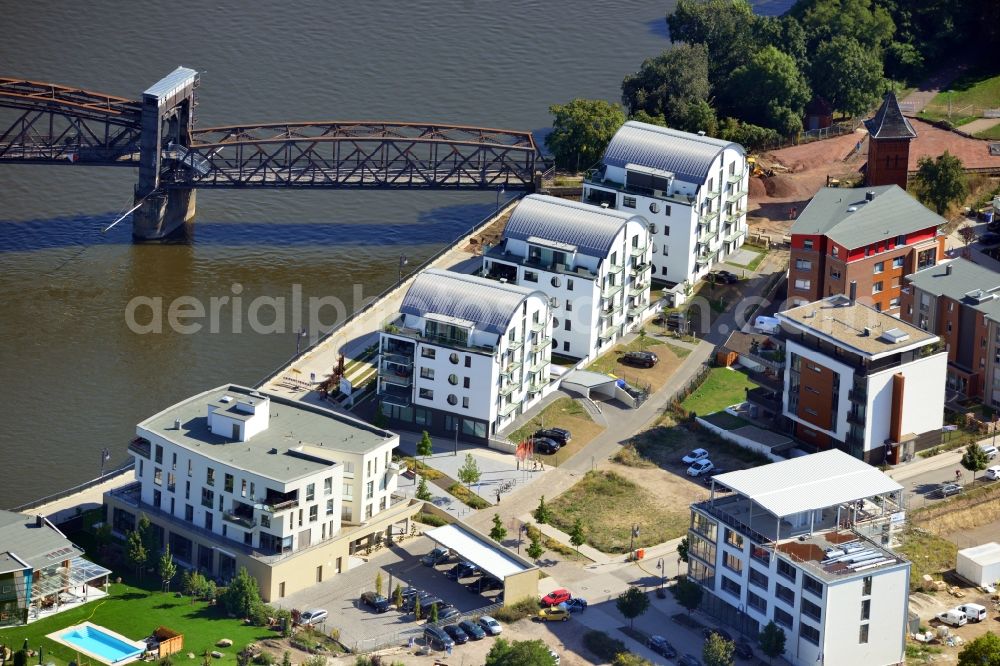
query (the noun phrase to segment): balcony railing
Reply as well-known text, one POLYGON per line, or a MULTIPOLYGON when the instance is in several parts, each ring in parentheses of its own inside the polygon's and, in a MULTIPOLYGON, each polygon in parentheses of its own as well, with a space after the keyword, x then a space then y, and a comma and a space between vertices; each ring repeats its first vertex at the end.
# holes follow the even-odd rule
POLYGON ((151 458, 151 446, 150 441, 142 437, 135 437, 130 442, 128 446, 128 450, 141 456, 147 459, 147 460, 151 458))
POLYGON ((537 361, 533 363, 529 367, 529 372, 539 372, 546 368, 550 363, 549 359, 542 358, 537 361))
POLYGON ((647 245, 641 245, 639 246, 634 246, 630 248, 630 254, 632 257, 636 257, 645 256, 647 249, 647 245))
POLYGON ((629 297, 635 297, 643 295, 649 287, 649 284, 644 283, 640 283, 631 285, 628 293, 629 297))
POLYGON ((624 264, 621 263, 617 264, 609 264, 608 269, 608 274, 614 274, 622 272, 624 269, 624 264))
POLYGON ((703 228, 698 238, 699 242, 707 245, 714 239, 718 236, 719 231, 717 227, 715 228, 705 229, 703 228))
POLYGON ((513 360, 501 369, 500 374, 510 376, 522 367, 523 363, 519 360, 513 360))
POLYGON ((253 518, 249 518, 232 512, 224 512, 222 516, 223 520, 248 529, 251 529, 256 526, 256 522, 253 518))
POLYGON ((726 181, 728 184, 732 184, 739 183, 743 178, 745 174, 741 173, 739 174, 734 174, 728 177, 726 181))
POLYGON ((641 303, 635 304, 630 307, 627 313, 631 317, 635 317, 641 315, 648 307, 648 303, 642 302, 641 303))
POLYGON ((631 267, 631 272, 634 277, 638 278, 643 277, 643 273, 644 274, 651 269, 652 265, 650 262, 643 262, 635 265, 631 267))
POLYGON ((518 408, 519 404, 516 402, 512 402, 507 404, 500 408, 499 413, 500 417, 505 417, 515 412, 518 408))
POLYGON ((712 262, 718 254, 718 250, 705 253, 699 253, 696 257, 696 263, 702 265, 706 265, 712 262))
POLYGON ((865 387, 857 387, 857 386, 848 391, 848 399, 853 402, 861 403, 865 403, 867 399, 867 391, 865 387))
POLYGON ((499 395, 506 397, 518 389, 518 385, 511 382, 508 382, 502 386, 498 391, 499 395))
POLYGON ((544 330, 546 326, 546 321, 539 321, 537 322, 532 322, 530 328, 531 331, 535 332, 539 332, 544 330))
POLYGON ((383 365, 390 364, 405 367, 411 367, 413 364, 413 360, 412 355, 406 355, 387 351, 382 354, 382 359, 383 365))
POLYGON ((391 371, 383 371, 380 377, 385 383, 403 387, 408 387, 412 386, 412 375, 405 376, 401 376, 391 371))
POLYGON ((864 425, 866 421, 864 414, 859 414, 853 411, 849 411, 847 415, 847 419, 848 423, 859 425, 864 425))
POLYGON ((299 504, 298 499, 290 499, 286 500, 282 500, 275 503, 268 503, 265 499, 265 503, 260 505, 259 508, 266 513, 274 514, 291 508, 296 508, 299 504))
POLYGON ((601 298, 607 300, 611 299, 620 292, 623 288, 621 284, 617 284, 613 285, 609 285, 602 288, 601 294, 601 298))
POLYGON ((545 386, 547 386, 549 382, 545 379, 535 378, 529 382, 528 389, 532 392, 539 392, 543 390, 545 386))
POLYGON ((552 341, 552 337, 543 337, 534 344, 533 343, 531 348, 532 352, 538 352, 542 350, 550 345, 552 341))

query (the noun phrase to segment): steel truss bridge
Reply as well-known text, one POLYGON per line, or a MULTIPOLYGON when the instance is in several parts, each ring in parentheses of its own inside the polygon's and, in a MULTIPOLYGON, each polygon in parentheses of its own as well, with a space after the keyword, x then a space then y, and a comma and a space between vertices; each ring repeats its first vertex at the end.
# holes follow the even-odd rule
POLYGON ((536 173, 547 167, 530 132, 456 125, 377 121, 278 123, 200 128, 195 126, 197 71, 180 68, 149 88, 136 100, 56 84, 12 78, 0 78, 0 164, 41 164, 125 166, 139 169, 132 229, 138 238, 162 238, 193 218, 193 188, 318 188, 483 189, 534 190, 536 173))

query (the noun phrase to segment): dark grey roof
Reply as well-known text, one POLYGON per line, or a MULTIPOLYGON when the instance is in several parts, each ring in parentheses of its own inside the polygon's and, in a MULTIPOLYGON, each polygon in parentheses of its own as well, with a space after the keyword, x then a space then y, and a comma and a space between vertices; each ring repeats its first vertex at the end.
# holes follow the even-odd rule
MULTIPOLYGON (((0 510, 0 549, 27 563, 34 570, 55 566, 66 560, 71 560, 84 552, 76 546, 57 529, 45 521, 39 526, 35 516, 0 510)), ((14 563, 10 562, 11 566, 6 568, 14 568, 14 563)))
POLYGON ((188 83, 190 78, 198 76, 196 71, 185 67, 177 67, 175 70, 160 80, 144 91, 144 95, 154 96, 162 99, 169 96, 179 88, 188 83))
POLYGON ((521 201, 511 215, 504 232, 504 237, 528 241, 532 237, 576 246, 578 252, 601 258, 606 257, 615 238, 628 221, 634 220, 644 228, 649 224, 641 215, 631 214, 574 201, 543 195, 530 195, 521 201))
POLYGON ((501 335, 505 332, 512 318, 523 301, 533 294, 547 302, 547 296, 542 292, 519 286, 502 283, 494 280, 438 269, 428 269, 418 275, 404 297, 399 312, 423 317, 429 314, 453 317, 475 323, 476 329, 501 335))
POLYGON ((906 281, 923 291, 936 297, 945 296, 978 310, 1000 321, 1000 274, 986 267, 963 258, 958 258, 921 270, 905 277, 906 281))
POLYGON ((885 96, 883 103, 873 118, 863 121, 870 136, 879 139, 916 138, 916 133, 909 121, 903 116, 894 92, 890 91, 885 96))
POLYGON ((946 220, 924 206, 895 184, 865 188, 821 188, 793 224, 791 234, 825 235, 844 247, 851 249, 862 247, 885 239, 945 224, 946 220), (865 194, 870 191, 874 192, 874 199, 868 202, 865 194))
POLYGON ((717 156, 726 148, 732 148, 742 155, 746 153, 743 147, 736 143, 639 122, 629 120, 616 133, 605 151, 602 161, 604 165, 624 168, 629 163, 671 172, 679 179, 686 182, 701 183, 707 179, 710 166, 717 156))

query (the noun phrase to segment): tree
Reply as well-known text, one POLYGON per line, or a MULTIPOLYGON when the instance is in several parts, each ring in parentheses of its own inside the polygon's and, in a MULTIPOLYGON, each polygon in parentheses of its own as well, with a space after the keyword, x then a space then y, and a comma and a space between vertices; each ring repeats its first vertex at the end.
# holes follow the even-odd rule
POLYGON ((461 482, 465 483, 467 487, 471 487, 471 485, 478 482, 482 476, 475 457, 470 453, 466 453, 464 464, 458 471, 458 477, 461 482))
POLYGON ((141 536, 148 556, 151 556, 158 552, 160 545, 156 536, 151 527, 151 523, 149 519, 144 513, 140 513, 137 524, 137 530, 141 536))
POLYGON ((987 632, 969 643, 962 649, 958 656, 958 666, 1000 666, 1000 638, 991 632, 987 632))
POLYGON ((630 627, 634 626, 634 619, 639 616, 645 613, 649 607, 650 601, 646 593, 634 586, 630 586, 627 590, 619 595, 616 601, 617 610, 630 622, 630 627))
POLYGON ((486 656, 485 666, 555 666, 556 662, 545 643, 541 640, 509 641, 503 638, 498 638, 486 656))
POLYGON ((882 60, 879 53, 865 47, 853 36, 839 35, 830 40, 822 42, 815 52, 811 72, 812 89, 815 94, 824 98, 836 109, 855 116, 866 113, 879 99, 884 84, 882 60))
POLYGON ((866 49, 877 51, 890 42, 895 31, 895 26, 889 13, 885 8, 873 5, 872 0, 806 0, 796 3, 788 13, 798 20, 805 32, 809 51, 814 53, 820 43, 831 40, 838 35, 851 36, 858 40, 866 49))
POLYGON ((554 118, 552 132, 545 138, 545 143, 554 156, 558 166, 579 171, 582 167, 586 168, 598 161, 613 136, 625 121, 625 113, 619 105, 602 100, 591 100, 578 98, 564 105, 553 105, 548 108, 554 118))
POLYGON ((624 651, 617 654, 612 662, 612 666, 653 666, 652 662, 649 661, 640 656, 630 652, 624 651))
POLYGON ((771 128, 785 135, 791 135, 801 130, 801 118, 805 105, 811 97, 810 88, 794 59, 773 46, 767 46, 750 57, 749 62, 733 71, 729 85, 741 92, 743 118, 749 122, 771 128))
POLYGON ((741 64, 748 55, 758 50, 757 27, 758 20, 749 3, 744 0, 679 0, 674 10, 666 19, 672 43, 683 42, 690 45, 703 44, 707 50, 708 77, 716 95, 726 88, 729 74, 741 64))
POLYGON ((886 75, 897 80, 907 80, 920 74, 924 67, 924 55, 912 44, 895 41, 886 48, 884 66, 886 75))
POLYGON ((148 558, 148 554, 140 532, 136 531, 132 531, 128 533, 127 542, 127 555, 128 559, 135 567, 137 575, 141 580, 142 573, 142 569, 148 558))
POLYGON ((423 501, 429 501, 433 498, 428 488, 425 477, 421 474, 416 493, 416 498, 423 501))
POLYGON ((177 567, 173 560, 169 545, 167 544, 163 553, 160 558, 158 571, 162 581, 164 591, 169 592, 170 584, 177 572, 177 567))
POLYGON ((422 609, 419 595, 417 595, 414 600, 414 617, 415 621, 419 621, 421 618, 422 609))
POLYGON ((402 608, 403 604, 403 598, 402 589, 401 585, 397 583, 393 595, 394 603, 397 609, 402 608))
POLYGON ((962 466, 973 473, 973 481, 975 481, 975 476, 976 472, 981 471, 987 468, 989 464, 989 459, 981 447, 979 447, 977 443, 973 442, 969 444, 960 461, 962 466))
POLYGON ((761 632, 759 638, 760 647, 764 654, 769 657, 769 662, 774 658, 779 656, 784 653, 786 640, 786 636, 782 628, 779 627, 772 619, 764 628, 761 632))
POLYGON ((685 577, 680 579, 671 589, 678 603, 688 611, 690 615, 700 604, 702 599, 703 593, 701 586, 685 577))
POLYGON ((702 654, 702 660, 706 666, 733 666, 734 662, 734 643, 724 638, 716 633, 711 633, 703 645, 702 654))
POLYGON ((282 666, 291 666, 291 656, 289 651, 284 651, 282 659, 282 666))
POLYGON ((527 552, 528 556, 533 559, 537 559, 544 553, 544 549, 539 538, 537 535, 531 537, 529 547, 528 545, 527 552))
POLYGON ((430 623, 434 623, 438 622, 439 616, 439 609, 438 611, 439 604, 435 603, 430 606, 428 622, 430 623))
POLYGON ((383 410, 383 403, 380 401, 372 418, 372 423, 375 427, 385 429, 388 424, 388 420, 383 410))
POLYGON ((533 513, 533 515, 537 522, 541 524, 547 524, 551 518, 551 514, 545 503, 544 494, 540 498, 539 504, 533 513))
POLYGON ((946 151, 937 158, 924 157, 919 160, 917 173, 914 178, 914 189, 920 201, 932 207, 939 215, 943 215, 951 203, 964 199, 969 192, 963 165, 960 159, 946 151))
POLYGON ((631 116, 635 116, 641 112, 653 118, 662 119, 660 123, 687 131, 695 132, 701 130, 711 133, 709 127, 695 127, 696 124, 715 123, 714 111, 709 104, 708 49, 704 44, 680 44, 653 58, 646 59, 636 73, 626 76, 622 83, 622 102, 631 116))
POLYGON ((688 562, 689 544, 688 537, 684 536, 678 544, 676 550, 678 557, 682 562, 686 563, 688 562))
POLYGON ((585 543, 585 535, 581 520, 577 517, 572 527, 570 534, 570 539, 571 543, 579 553, 579 547, 585 543))
POLYGON ((241 618, 248 618, 253 616, 256 608, 262 605, 257 582, 248 572, 245 567, 241 567, 227 587, 221 598, 223 604, 228 612, 241 618))
POLYGON ((432 441, 429 435, 428 431, 424 430, 421 438, 417 444, 416 449, 416 454, 425 458, 432 455, 433 447, 432 441))
POLYGON ((489 536, 498 543, 501 543, 507 535, 507 531, 503 524, 501 519, 498 514, 494 514, 493 519, 493 526, 489 532, 489 536))
POLYGON ((775 147, 781 139, 781 135, 775 130, 740 121, 734 118, 725 118, 719 126, 719 138, 741 144, 749 151, 759 151, 775 147))
POLYGON ((379 571, 376 576, 375 581, 375 591, 377 595, 381 596, 384 584, 381 571, 379 571))

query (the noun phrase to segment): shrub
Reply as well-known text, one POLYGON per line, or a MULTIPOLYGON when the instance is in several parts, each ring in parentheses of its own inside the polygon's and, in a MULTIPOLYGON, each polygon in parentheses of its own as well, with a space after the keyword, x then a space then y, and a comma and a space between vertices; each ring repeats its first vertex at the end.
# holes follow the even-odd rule
POLYGON ((260 666, 274 666, 276 663, 276 657, 269 652, 263 651, 255 656, 253 660, 254 663, 260 666))
POLYGON ((415 521, 434 527, 439 527, 448 524, 446 520, 436 515, 424 512, 419 512, 414 517, 415 521))
POLYGON ((625 644, 621 641, 612 637, 605 632, 594 630, 590 630, 584 633, 583 642, 586 648, 603 662, 612 662, 619 653, 627 651, 625 644))
POLYGON ((493 613, 493 617, 502 622, 508 623, 512 623, 530 616, 535 616, 541 608, 538 600, 532 597, 527 597, 511 605, 502 607, 493 613))

